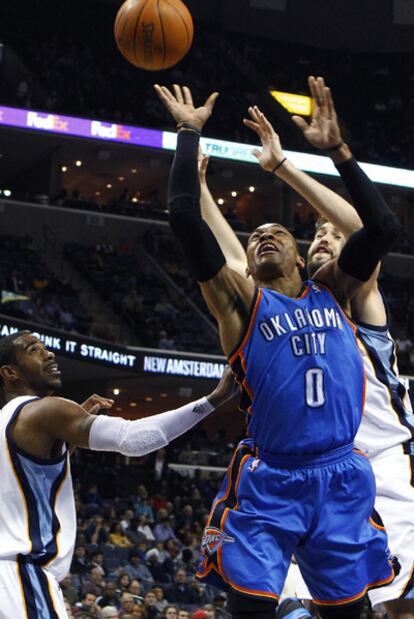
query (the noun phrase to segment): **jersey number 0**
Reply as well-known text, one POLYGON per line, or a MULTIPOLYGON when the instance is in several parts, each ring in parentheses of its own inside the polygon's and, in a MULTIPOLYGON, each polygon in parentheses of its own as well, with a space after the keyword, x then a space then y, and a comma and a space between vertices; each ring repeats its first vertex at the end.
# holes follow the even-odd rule
POLYGON ((324 381, 324 371, 320 368, 311 368, 306 371, 305 376, 305 383, 306 403, 308 407, 315 408, 320 407, 325 404, 324 381))

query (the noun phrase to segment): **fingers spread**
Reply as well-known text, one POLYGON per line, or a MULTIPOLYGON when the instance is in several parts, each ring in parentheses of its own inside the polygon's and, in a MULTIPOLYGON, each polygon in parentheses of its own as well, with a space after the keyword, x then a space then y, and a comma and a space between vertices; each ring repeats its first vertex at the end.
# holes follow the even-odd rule
POLYGON ((219 95, 219 93, 218 92, 214 92, 209 96, 204 105, 211 113, 213 109, 216 101, 219 95))
POLYGON ((243 119, 243 121, 244 125, 255 131, 255 132, 259 134, 261 133, 261 129, 259 124, 249 119, 243 119))
POLYGON ((292 116, 292 120, 298 128, 302 130, 303 132, 307 130, 309 127, 308 123, 300 116, 294 115, 296 116, 292 116))
POLYGON ((181 87, 179 85, 175 84, 173 84, 173 87, 175 95, 176 101, 179 103, 184 103, 184 99, 181 87))
POLYGON ((184 86, 183 89, 184 99, 185 103, 189 105, 194 106, 193 101, 192 94, 190 90, 187 86, 184 86))

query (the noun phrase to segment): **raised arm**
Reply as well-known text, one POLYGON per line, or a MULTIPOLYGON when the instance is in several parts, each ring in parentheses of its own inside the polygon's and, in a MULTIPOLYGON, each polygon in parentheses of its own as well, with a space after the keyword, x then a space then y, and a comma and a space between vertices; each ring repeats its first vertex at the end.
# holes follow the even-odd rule
POLYGON ((200 200, 202 216, 209 226, 217 240, 230 268, 244 277, 246 272, 247 264, 245 251, 237 236, 223 215, 212 195, 207 184, 206 173, 209 160, 208 156, 204 154, 200 147, 198 155, 200 185, 200 200))
MULTIPOLYGON (((344 158, 343 163, 337 163, 337 168, 354 202, 354 206, 364 227, 352 233, 341 253, 339 259, 323 266, 317 273, 314 278, 331 286, 344 303, 351 299, 375 273, 381 259, 391 248, 399 233, 399 221, 389 208, 376 188, 366 176, 353 158, 348 148, 343 143, 333 155, 335 159, 344 158)), ((311 203, 326 190, 326 199, 335 194, 307 175, 298 171, 294 172, 294 167, 286 158, 281 148, 279 138, 271 125, 257 107, 248 109, 252 119, 245 119, 244 123, 259 134, 263 147, 261 151, 257 150, 253 151, 264 170, 275 173, 282 178, 286 170, 293 172, 299 181, 294 187, 311 203)))
MULTIPOLYGON (((250 119, 244 119, 244 124, 256 132, 260 139, 263 147, 261 151, 256 149, 252 152, 258 159, 260 164, 264 170, 273 173, 301 195, 319 214, 327 219, 342 231, 346 237, 363 226, 361 220, 353 206, 336 193, 294 166, 285 156, 281 146, 278 134, 257 106, 249 108, 250 119), (285 162, 279 166, 282 161, 285 162)), ((301 117, 300 121, 305 122, 301 117)))
POLYGON ((217 94, 211 95, 203 107, 195 108, 190 90, 174 85, 174 95, 165 87, 155 86, 158 95, 177 123, 178 132, 177 147, 170 175, 168 193, 168 204, 171 228, 180 242, 187 259, 188 266, 200 285, 203 295, 210 310, 218 321, 223 349, 226 354, 230 354, 245 334, 250 316, 250 308, 255 292, 254 283, 234 271, 227 265, 225 257, 213 233, 202 217, 200 203, 200 186, 197 165, 197 156, 201 131, 205 123, 211 114, 217 94))

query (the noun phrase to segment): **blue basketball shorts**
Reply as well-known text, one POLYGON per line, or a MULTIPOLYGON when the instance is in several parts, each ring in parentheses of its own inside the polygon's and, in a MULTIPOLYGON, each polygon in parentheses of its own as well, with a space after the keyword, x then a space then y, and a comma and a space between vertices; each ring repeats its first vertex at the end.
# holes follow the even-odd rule
POLYGON ((394 575, 386 534, 382 524, 374 519, 375 480, 368 459, 349 445, 319 456, 266 456, 266 462, 258 457, 251 440, 247 439, 237 447, 220 490, 214 502, 202 540, 202 560, 197 573, 198 578, 222 589, 231 590, 254 598, 279 600, 293 553, 314 600, 319 604, 334 605, 354 602, 363 597, 368 589, 391 583, 394 575))

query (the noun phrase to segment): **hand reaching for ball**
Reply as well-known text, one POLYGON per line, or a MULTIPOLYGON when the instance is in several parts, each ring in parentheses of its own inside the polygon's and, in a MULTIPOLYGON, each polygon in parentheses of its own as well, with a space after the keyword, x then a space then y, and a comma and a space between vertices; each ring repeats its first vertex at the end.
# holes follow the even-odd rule
POLYGON ((210 95, 202 107, 195 108, 190 90, 187 86, 181 87, 175 84, 173 86, 174 94, 167 88, 163 86, 153 85, 159 97, 176 122, 181 123, 185 122, 190 124, 201 131, 204 125, 212 114, 215 102, 219 94, 217 91, 210 95))

